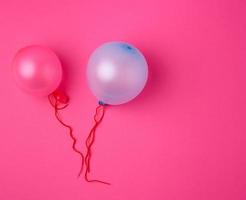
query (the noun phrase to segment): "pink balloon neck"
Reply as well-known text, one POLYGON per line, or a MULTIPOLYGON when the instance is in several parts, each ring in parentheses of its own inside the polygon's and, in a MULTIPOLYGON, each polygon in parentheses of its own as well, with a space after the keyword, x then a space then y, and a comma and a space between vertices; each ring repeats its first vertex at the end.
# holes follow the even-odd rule
POLYGON ((56 90, 56 91, 52 93, 52 94, 59 103, 63 104, 67 104, 69 101, 69 97, 64 93, 60 91, 56 90))

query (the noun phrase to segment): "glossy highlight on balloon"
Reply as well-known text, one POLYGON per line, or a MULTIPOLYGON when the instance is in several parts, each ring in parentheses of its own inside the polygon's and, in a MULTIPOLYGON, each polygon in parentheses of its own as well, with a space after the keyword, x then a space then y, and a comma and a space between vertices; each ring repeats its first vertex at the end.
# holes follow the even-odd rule
POLYGON ((147 81, 148 75, 148 65, 145 58, 141 52, 137 48, 132 45, 125 42, 109 42, 102 45, 95 50, 90 57, 87 67, 87 80, 90 88, 93 93, 97 98, 99 100, 106 104, 113 105, 117 105, 122 104, 128 102, 136 97, 143 89, 147 81))

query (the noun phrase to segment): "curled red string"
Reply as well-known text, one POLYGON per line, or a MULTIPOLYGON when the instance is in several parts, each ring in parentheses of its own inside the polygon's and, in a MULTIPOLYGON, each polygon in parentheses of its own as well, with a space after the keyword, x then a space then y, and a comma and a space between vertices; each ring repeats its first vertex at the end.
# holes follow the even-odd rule
POLYGON ((85 161, 86 168, 85 175, 85 180, 88 182, 97 182, 105 184, 110 185, 110 183, 94 179, 92 180, 88 178, 88 175, 90 171, 91 160, 92 150, 92 146, 95 140, 95 133, 98 126, 101 122, 103 119, 105 111, 105 105, 103 104, 99 104, 97 108, 96 107, 96 112, 94 116, 94 124, 86 140, 87 154, 86 152, 85 161))
POLYGON ((80 155, 82 162, 81 160, 81 165, 80 170, 78 174, 78 178, 82 173, 83 171, 84 161, 84 157, 83 153, 76 148, 77 139, 76 138, 73 134, 73 128, 65 123, 63 121, 59 115, 59 110, 62 110, 68 106, 69 102, 69 98, 65 95, 57 91, 55 91, 55 92, 49 95, 48 98, 50 103, 54 109, 55 113, 55 116, 58 121, 65 127, 69 129, 69 135, 73 141, 72 147, 75 152, 80 155))

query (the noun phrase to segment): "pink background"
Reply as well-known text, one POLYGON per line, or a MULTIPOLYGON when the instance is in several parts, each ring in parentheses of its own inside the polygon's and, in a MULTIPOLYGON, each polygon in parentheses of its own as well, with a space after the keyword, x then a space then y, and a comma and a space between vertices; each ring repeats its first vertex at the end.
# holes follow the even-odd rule
POLYGON ((111 0, 106 1, 86 0, 0 0, 0 112, 0 200, 100 200, 214 200, 246 200, 246 125, 245 121, 246 105, 245 80, 246 70, 246 3, 242 0, 130 0, 121 1, 111 0), (76 135, 79 139, 79 147, 84 149, 84 142, 92 123, 96 100, 86 85, 85 69, 89 54, 101 43, 113 40, 123 40, 134 44, 144 53, 149 63, 150 77, 146 88, 140 96, 130 103, 108 109, 103 123, 98 130, 96 144, 94 150, 91 177, 111 182, 112 186, 85 183, 83 179, 76 178, 80 163, 79 157, 71 150, 71 141, 66 130, 55 120, 53 111, 46 98, 33 97, 24 93, 17 88, 11 76, 11 62, 15 52, 21 47, 31 44, 40 44, 49 46, 57 53, 62 61, 65 73, 63 85, 71 98, 71 104, 62 114, 65 121, 74 126, 76 135))

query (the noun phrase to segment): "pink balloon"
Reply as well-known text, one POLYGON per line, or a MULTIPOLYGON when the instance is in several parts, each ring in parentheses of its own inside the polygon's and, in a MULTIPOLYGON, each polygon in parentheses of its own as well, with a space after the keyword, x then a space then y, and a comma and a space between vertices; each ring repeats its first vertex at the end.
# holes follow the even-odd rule
POLYGON ((56 90, 60 83, 62 78, 62 68, 60 60, 57 56, 53 51, 46 47, 34 45, 32 46, 28 46, 18 51, 13 61, 13 72, 15 80, 18 86, 27 92, 34 95, 45 96, 50 94, 56 90))

